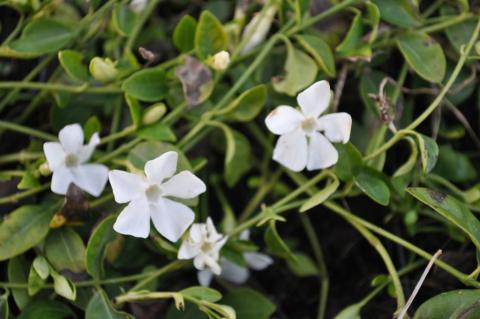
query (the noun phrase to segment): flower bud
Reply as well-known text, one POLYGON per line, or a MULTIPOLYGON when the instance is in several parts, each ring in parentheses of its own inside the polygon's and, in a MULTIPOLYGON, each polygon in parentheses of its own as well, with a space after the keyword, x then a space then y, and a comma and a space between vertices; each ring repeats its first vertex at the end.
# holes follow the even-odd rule
POLYGON ((39 173, 43 176, 47 176, 51 174, 51 171, 47 162, 43 162, 39 167, 39 173))
POLYGON ((157 103, 148 107, 144 112, 142 118, 142 124, 147 125, 153 124, 154 123, 161 119, 166 112, 166 107, 164 103, 157 103))
POLYGON ((92 76, 97 80, 104 82, 110 81, 114 79, 118 75, 118 71, 115 66, 115 62, 111 61, 109 58, 105 58, 95 57, 90 62, 89 69, 92 76))
POLYGON ((241 51, 242 54, 245 54, 249 52, 259 44, 264 41, 269 31, 275 15, 277 10, 277 5, 271 5, 263 12, 257 13, 253 18, 246 26, 242 35, 242 40, 247 39, 246 43, 241 51))
POLYGON ((210 63, 209 63, 212 68, 216 70, 225 70, 228 66, 230 62, 230 55, 227 51, 223 50, 215 54, 211 59, 210 63))

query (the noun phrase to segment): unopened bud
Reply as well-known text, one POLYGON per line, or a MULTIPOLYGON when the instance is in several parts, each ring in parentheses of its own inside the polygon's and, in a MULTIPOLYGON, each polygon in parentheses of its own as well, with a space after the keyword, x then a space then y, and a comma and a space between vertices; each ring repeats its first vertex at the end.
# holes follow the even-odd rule
POLYGON ((161 119, 166 112, 167 111, 166 107, 164 103, 157 103, 148 107, 144 112, 142 118, 142 124, 147 125, 153 124, 154 123, 161 119))
POLYGON ((89 69, 92 76, 97 80, 104 82, 110 81, 116 78, 118 74, 118 70, 116 68, 115 63, 108 58, 94 57, 90 62, 89 69))
POLYGON ((230 54, 226 51, 225 50, 217 53, 212 57, 210 63, 209 63, 212 68, 216 70, 225 70, 228 66, 230 62, 230 54))
POLYGON ((264 12, 257 13, 252 19, 246 26, 244 30, 242 35, 242 39, 247 41, 240 53, 245 54, 249 52, 258 45, 264 41, 269 31, 276 13, 277 9, 277 5, 270 5, 270 7, 264 12))
POLYGON ((43 176, 49 176, 51 173, 51 171, 47 162, 43 162, 39 167, 39 173, 43 176))
POLYGON ((54 215, 50 222, 49 227, 53 229, 58 228, 62 226, 66 223, 66 219, 62 214, 58 213, 54 215))

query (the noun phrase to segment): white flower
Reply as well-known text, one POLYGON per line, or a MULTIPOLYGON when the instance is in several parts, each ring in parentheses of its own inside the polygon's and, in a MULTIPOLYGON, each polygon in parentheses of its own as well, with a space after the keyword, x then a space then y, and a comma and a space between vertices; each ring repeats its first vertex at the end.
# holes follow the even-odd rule
POLYGON ((92 195, 97 197, 101 194, 106 184, 108 176, 108 168, 100 164, 85 164, 91 156, 96 146, 101 142, 97 133, 93 134, 88 144, 84 145, 84 136, 82 128, 79 124, 72 124, 64 127, 59 133, 59 142, 46 142, 43 146, 44 152, 50 169, 53 173, 51 184, 51 191, 57 194, 65 195, 71 183, 92 195))
MULTIPOLYGON (((241 284, 247 281, 250 274, 249 268, 257 271, 265 269, 273 263, 273 259, 269 256, 265 254, 256 252, 248 252, 243 254, 247 267, 243 267, 224 258, 221 259, 221 272, 220 277, 237 284, 241 284)), ((209 286, 212 278, 214 274, 207 269, 200 272, 198 275, 199 282, 204 286, 209 286)), ((249 240, 249 231, 246 230, 240 234, 239 238, 245 240, 249 240)))
POLYGON ((126 172, 118 170, 114 170, 109 173, 109 178, 116 203, 129 203, 119 215, 113 227, 119 233, 145 238, 150 234, 150 218, 159 233, 172 242, 176 242, 194 220, 194 213, 189 207, 169 198, 188 199, 193 198, 206 191, 206 185, 197 177, 189 171, 182 171, 174 176, 177 167, 178 153, 169 151, 154 159, 147 162, 144 168, 146 176, 126 172))
POLYGON ((193 259, 193 264, 198 271, 199 281, 202 282, 201 277, 207 270, 212 273, 218 275, 221 273, 221 267, 219 263, 219 254, 220 250, 227 241, 227 237, 222 235, 217 232, 211 218, 207 218, 206 223, 201 223, 193 224, 190 229, 188 237, 183 241, 178 253, 178 259, 193 259))
POLYGON ((320 116, 329 106, 331 95, 330 87, 328 81, 318 81, 297 96, 297 101, 301 110, 288 106, 283 105, 276 108, 267 116, 265 122, 269 130, 275 134, 280 135, 274 150, 273 159, 293 171, 300 171, 304 169, 313 170, 326 168, 335 164, 338 159, 338 152, 330 142, 338 142, 347 143, 350 137, 352 121, 351 116, 347 113, 334 113, 320 116))
POLYGON ((230 62, 230 54, 226 51, 224 50, 217 53, 212 57, 211 64, 212 68, 216 70, 225 70, 228 66, 230 62))
POLYGON ((263 14, 261 12, 256 14, 249 23, 245 26, 242 36, 242 40, 248 37, 247 43, 244 46, 241 51, 241 54, 245 54, 253 50, 257 46, 264 41, 270 29, 272 22, 277 10, 277 5, 272 5, 268 8, 267 8, 263 14))

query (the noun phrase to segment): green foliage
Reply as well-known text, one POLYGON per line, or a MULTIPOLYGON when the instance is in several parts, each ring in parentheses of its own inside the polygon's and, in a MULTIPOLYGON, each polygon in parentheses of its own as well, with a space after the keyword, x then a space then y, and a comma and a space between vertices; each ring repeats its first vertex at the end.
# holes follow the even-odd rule
MULTIPOLYGON (((228 42, 227 34, 226 34, 220 21, 209 11, 204 11, 200 16, 197 28, 196 27, 194 45, 196 53, 200 59, 204 60, 210 56, 227 48, 228 42)), ((193 30, 192 22, 189 22, 190 26, 187 27, 189 32, 193 30)), ((185 46, 189 48, 189 44, 185 46)))

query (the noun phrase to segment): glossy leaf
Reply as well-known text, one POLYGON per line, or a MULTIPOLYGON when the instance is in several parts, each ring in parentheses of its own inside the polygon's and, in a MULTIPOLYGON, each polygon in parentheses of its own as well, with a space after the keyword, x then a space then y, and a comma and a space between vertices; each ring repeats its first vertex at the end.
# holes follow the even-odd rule
POLYGON ((173 35, 173 43, 178 50, 183 53, 189 52, 194 49, 195 43, 195 37, 197 25, 197 21, 191 16, 187 14, 188 15, 184 15, 175 28, 173 35))
POLYGON ((316 62, 308 55, 300 50, 295 48, 288 40, 285 44, 286 45, 287 53, 286 61, 284 67, 285 75, 274 77, 272 80, 273 87, 276 92, 287 94, 285 95, 295 96, 300 91, 306 88, 311 84, 312 84, 316 77, 318 69, 316 62))
POLYGON ((10 213, 0 225, 0 261, 5 260, 20 254, 36 245, 46 236, 49 231, 49 223, 55 212, 55 205, 50 205, 50 207, 38 205, 28 205, 18 208, 10 213))
POLYGON ((368 167, 363 167, 359 172, 354 178, 355 184, 368 196, 373 200, 378 203, 385 206, 389 204, 390 198, 390 191, 387 185, 381 177, 380 173, 368 167))
POLYGON ((115 29, 118 33, 124 36, 128 36, 131 33, 137 22, 137 16, 126 3, 117 3, 114 8, 112 15, 112 22, 115 29))
POLYGON ((67 299, 72 300, 72 301, 76 299, 76 287, 71 280, 62 275, 59 274, 54 271, 51 271, 51 275, 53 279, 54 285, 54 291, 59 295, 67 299))
POLYGON ((461 289, 442 293, 431 298, 422 304, 415 313, 413 319, 438 319, 451 318, 474 319, 480 317, 480 308, 477 301, 480 300, 480 290, 476 289, 461 289))
POLYGON ((139 71, 135 73, 122 83, 122 89, 129 95, 133 97, 142 101, 154 102, 162 99, 165 95, 167 93, 166 78, 165 74, 163 70, 158 68, 152 68, 139 71))
POLYGON ((159 122, 154 124, 140 128, 137 133, 138 136, 143 138, 147 140, 160 141, 171 142, 175 142, 177 139, 174 133, 169 126, 163 123, 159 122))
POLYGON ((105 249, 108 243, 109 243, 115 239, 117 235, 113 229, 113 225, 117 217, 112 215, 102 220, 96 227, 93 231, 89 239, 86 250, 86 270, 93 278, 98 279, 102 278, 104 273, 103 266, 105 254, 105 249))
POLYGON ((313 260, 309 256, 305 254, 300 252, 301 253, 294 253, 295 259, 288 259, 287 262, 290 269, 296 276, 300 277, 317 276, 319 272, 317 266, 313 260))
POLYGON ((42 17, 32 21, 23 29, 21 37, 17 40, 13 41, 10 46, 15 50, 23 52, 30 52, 36 54, 42 54, 54 52, 64 47, 72 41, 76 33, 72 25, 68 25, 65 23, 46 17, 42 17))
POLYGON ((216 290, 211 288, 198 286, 193 286, 195 287, 190 287, 186 289, 181 290, 180 293, 187 296, 192 297, 199 300, 205 300, 211 302, 216 302, 222 299, 222 294, 216 290))
POLYGON ((80 236, 72 229, 68 227, 61 227, 63 228, 53 230, 50 232, 45 241, 45 256, 57 271, 68 270, 75 272, 80 272, 85 270, 85 246, 80 236))
POLYGON ((214 15, 208 11, 203 11, 200 16, 197 28, 195 34, 195 50, 198 57, 202 60, 204 60, 210 56, 215 54, 223 50, 227 49, 228 41, 227 35, 224 30, 222 25, 218 19, 214 15))
POLYGON ((62 67, 70 78, 77 81, 81 82, 85 82, 89 80, 89 75, 87 70, 87 66, 83 62, 83 56, 80 52, 71 50, 65 50, 58 52, 58 58, 62 67))
POLYGON ((276 223, 272 220, 269 224, 268 228, 265 232, 264 239, 268 249, 272 254, 286 259, 290 259, 295 260, 295 256, 287 245, 280 236, 276 228, 276 223))
POLYGON ((424 173, 429 173, 436 165, 439 154, 439 150, 438 146, 435 141, 431 138, 427 136, 420 134, 415 134, 419 148, 420 152, 422 167, 424 173))
POLYGON ((335 167, 335 172, 339 179, 343 181, 347 181, 349 180, 361 170, 359 169, 363 166, 362 156, 358 149, 351 143, 345 144, 337 144, 335 145, 339 153, 339 160, 335 167))
POLYGON ((434 173, 439 174, 452 182, 469 182, 474 181, 478 175, 476 169, 471 160, 465 153, 458 151, 452 148, 451 145, 441 145, 439 148, 439 155, 437 163, 433 171, 434 173))
POLYGON ((28 304, 25 308, 17 318, 18 319, 54 319, 73 318, 74 314, 68 306, 61 302, 55 300, 43 299, 37 299, 28 304))
MULTIPOLYGON (((445 29, 445 32, 449 41, 458 53, 462 52, 461 51, 461 47, 467 44, 469 40, 475 29, 476 21, 472 19, 470 19, 454 25, 450 26, 445 29)), ((453 7, 447 6, 442 6, 440 10, 442 16, 451 16, 460 14, 453 7)))
POLYGON ((326 73, 330 77, 335 77, 336 73, 335 60, 331 49, 329 45, 321 38, 317 36, 311 35, 298 35, 294 37, 307 53, 308 52, 311 55, 318 65, 320 69, 326 73))
POLYGON ((423 203, 431 208, 466 233, 478 249, 480 249, 480 222, 463 203, 451 196, 432 190, 425 188, 418 187, 416 188, 408 188, 407 190, 410 194, 423 203))
POLYGON ((420 23, 418 17, 416 10, 412 5, 410 1, 406 0, 372 0, 378 7, 380 11, 381 18, 385 21, 394 25, 407 28, 419 26, 420 23))
POLYGON ((244 92, 228 105, 224 108, 228 111, 228 119, 241 122, 245 122, 253 120, 262 110, 265 105, 267 97, 267 91, 266 86, 262 84, 254 87, 244 92))
POLYGON ((134 318, 126 313, 115 310, 112 305, 106 293, 102 290, 98 290, 93 296, 90 300, 87 306, 85 313, 85 319, 97 319, 101 318, 118 319, 129 319, 134 318))
POLYGON ((235 309, 237 319, 268 319, 274 313, 276 308, 274 304, 264 296, 255 290, 248 288, 237 288, 229 291, 227 295, 223 298, 222 303, 230 306, 235 309))
POLYGON ((421 77, 430 82, 439 83, 443 80, 446 72, 446 59, 442 47, 435 40, 425 33, 417 32, 409 32, 398 37, 397 44, 402 54, 410 67, 421 77))
POLYGON ((335 179, 328 184, 305 202, 300 208, 300 212, 305 212, 319 205, 329 198, 338 188, 340 183, 339 184, 339 180, 335 178, 335 179))
MULTIPOLYGON (((29 270, 27 262, 23 256, 19 256, 9 260, 7 268, 8 280, 10 282, 21 283, 28 284, 28 276, 29 270)), ((27 289, 17 288, 10 289, 11 290, 15 303, 19 309, 23 309, 27 305, 30 300, 30 297, 27 292, 27 289)))
POLYGON ((364 59, 369 60, 372 55, 371 46, 363 41, 364 31, 364 25, 362 20, 362 16, 359 11, 355 16, 349 29, 348 32, 342 42, 337 46, 336 50, 339 56, 348 58, 356 60, 357 59, 364 59))

